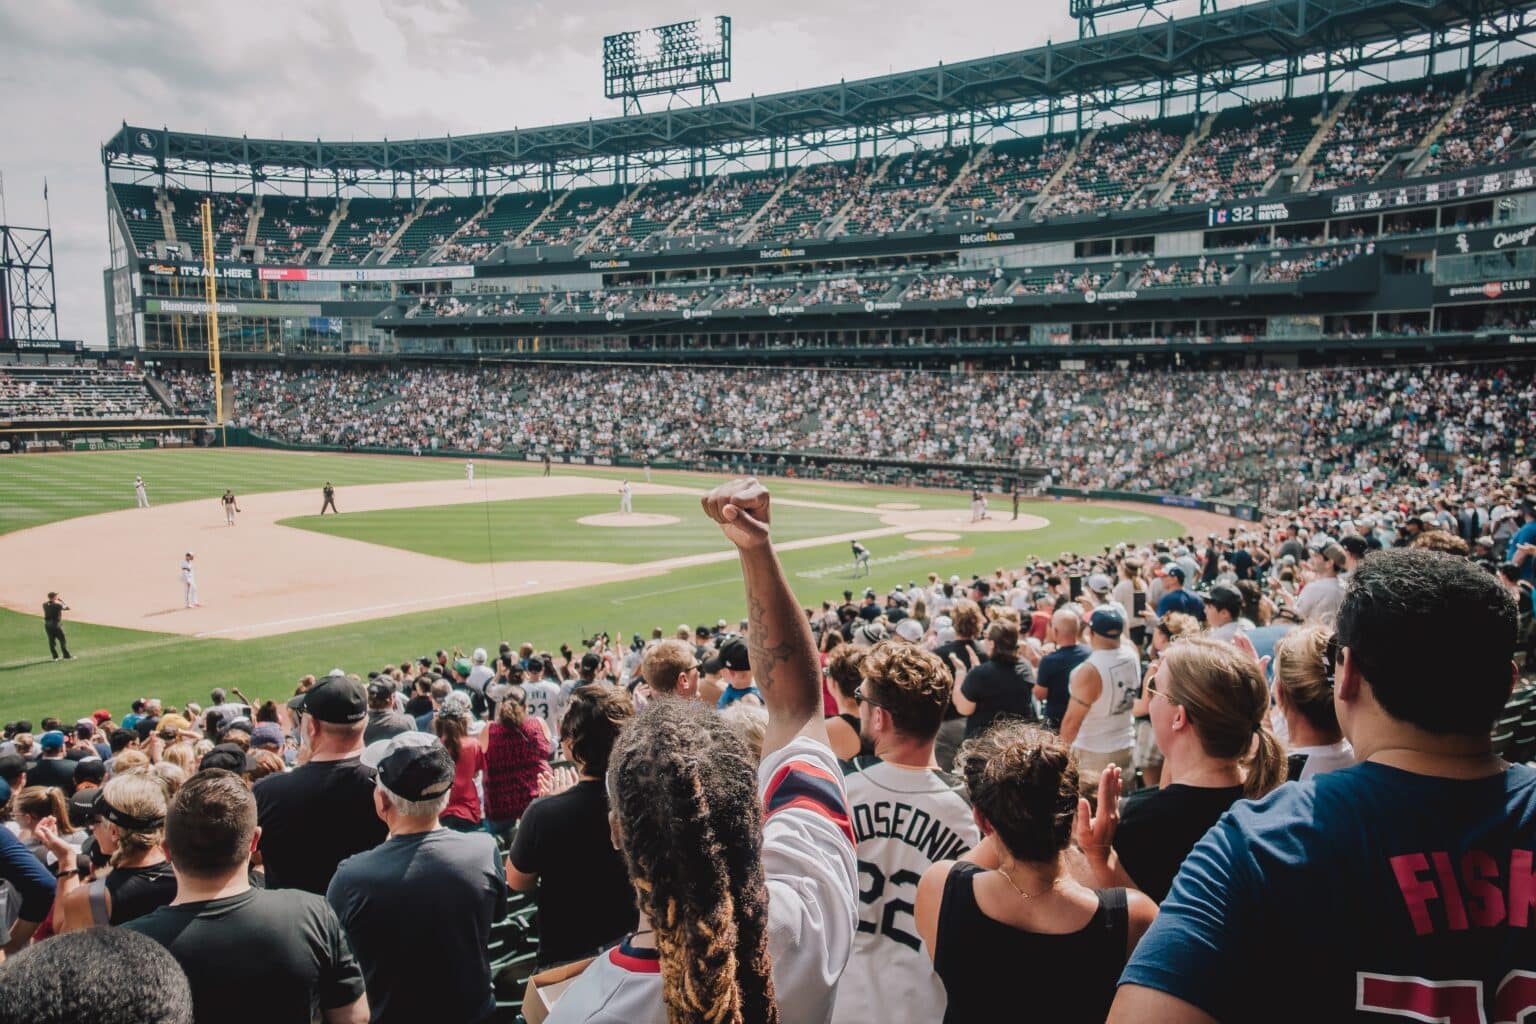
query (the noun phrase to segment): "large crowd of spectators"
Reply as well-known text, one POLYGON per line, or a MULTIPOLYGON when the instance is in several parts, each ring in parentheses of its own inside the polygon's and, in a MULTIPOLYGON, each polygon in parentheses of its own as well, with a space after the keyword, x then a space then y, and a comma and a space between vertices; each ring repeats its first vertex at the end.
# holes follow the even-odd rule
MULTIPOLYGON (((1308 1011, 1341 1020, 1357 1009, 1423 1006, 1446 970, 1518 1018, 1529 995, 1496 984, 1529 961, 1525 928, 1488 902, 1449 897, 1451 849, 1487 884, 1536 838, 1534 736, 1516 733, 1536 694, 1510 670, 1532 671, 1532 583, 1536 576, 1536 482, 1528 459, 1471 476, 1322 497, 1256 523, 1005 566, 796 598, 773 550, 771 494, 753 480, 723 484, 703 504, 741 559, 748 616, 540 648, 531 642, 380 653, 375 665, 210 691, 206 706, 194 680, 175 681, 180 696, 6 724, 0 748, 0 877, 6 889, 0 1016, 33 1022, 506 1021, 524 976, 544 968, 528 991, 551 1024, 609 1021, 960 1022, 1013 1005, 1055 1021, 1289 1020, 1303 996, 1265 985, 1273 942, 1306 963, 1308 1011), (536 942, 525 957, 499 958, 497 928, 531 899, 536 942), (1051 968, 1058 985, 1021 982, 1023 963, 1051 968), (1407 979, 1407 993, 1359 978, 1407 979)), ((1398 382, 1419 417, 1437 401, 1418 380, 1398 382)), ((1510 427, 1482 403, 1480 439, 1510 427)))
POLYGON ((144 374, 128 369, 26 368, 17 367, 10 369, 0 368, 0 421, 15 423, 66 421, 125 421, 168 418, 168 409, 147 389, 144 374))
MULTIPOLYGON (((752 450, 794 457, 816 454, 1002 468, 1043 465, 1054 485, 1257 501, 1281 487, 1301 498, 1366 494, 1406 481, 1429 487, 1516 465, 1536 453, 1536 373, 1529 364, 1202 372, 1120 371, 953 374, 916 372, 539 365, 486 370, 428 366, 390 371, 235 369, 231 379, 240 400, 233 423, 293 443, 630 459, 698 465, 708 450, 752 450)), ((194 408, 206 404, 206 374, 169 375, 172 393, 194 408)))

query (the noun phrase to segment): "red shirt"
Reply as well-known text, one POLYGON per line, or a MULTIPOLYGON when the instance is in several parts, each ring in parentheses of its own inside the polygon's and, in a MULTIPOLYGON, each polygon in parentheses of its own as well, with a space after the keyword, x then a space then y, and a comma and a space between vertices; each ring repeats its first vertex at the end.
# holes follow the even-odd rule
POLYGON ((508 728, 497 721, 488 726, 484 783, 487 816, 491 821, 504 822, 519 819, 537 794, 540 769, 550 756, 552 746, 538 718, 527 716, 518 728, 508 728))
POLYGON ((449 802, 442 816, 452 816, 478 824, 483 818, 479 796, 475 784, 475 776, 485 769, 486 757, 477 740, 467 737, 461 740, 449 802))

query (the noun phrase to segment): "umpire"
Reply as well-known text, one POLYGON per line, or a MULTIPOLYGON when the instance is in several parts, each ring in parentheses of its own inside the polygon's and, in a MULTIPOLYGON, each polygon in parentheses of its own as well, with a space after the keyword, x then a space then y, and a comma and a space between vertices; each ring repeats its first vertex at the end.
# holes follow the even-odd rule
POLYGON ((68 650, 66 638, 62 625, 62 612, 69 610, 69 606, 59 600, 57 592, 49 592, 47 601, 43 605, 44 621, 51 654, 54 660, 60 659, 60 648, 64 659, 73 659, 68 650))

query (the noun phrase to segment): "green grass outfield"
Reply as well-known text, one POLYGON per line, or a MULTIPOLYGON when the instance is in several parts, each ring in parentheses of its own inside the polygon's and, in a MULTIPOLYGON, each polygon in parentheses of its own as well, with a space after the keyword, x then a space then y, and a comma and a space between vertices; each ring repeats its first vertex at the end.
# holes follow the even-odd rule
MULTIPOLYGON (((199 639, 65 621, 75 662, 50 662, 39 616, 0 610, 0 721, 57 714, 68 719, 107 706, 120 718, 133 697, 155 695, 172 702, 204 701, 211 687, 235 685, 254 698, 287 696, 298 676, 339 665, 360 672, 434 651, 528 641, 550 649, 602 630, 623 635, 741 616, 744 603, 737 566, 725 562, 670 571, 667 575, 249 640, 199 639)), ((348 485, 463 478, 463 460, 281 452, 239 449, 84 453, 0 458, 0 533, 133 506, 133 475, 144 475, 152 503, 216 498, 227 486, 238 494, 316 488, 331 479, 343 496, 348 485)), ((918 542, 894 536, 873 539, 874 573, 867 583, 881 590, 934 572, 966 576, 1044 555, 1184 532, 1170 520, 1153 514, 1050 501, 1025 503, 1020 510, 1053 520, 1047 529, 1023 534, 964 534, 960 541, 918 542)), ((642 540, 649 529, 608 530, 574 525, 589 499, 542 499, 491 504, 492 518, 518 515, 517 504, 547 509, 543 524, 532 518, 521 532, 534 543, 532 557, 642 562, 717 546, 692 497, 636 496, 636 509, 679 515, 683 522, 642 540), (639 544, 643 554, 614 547, 639 544)), ((443 516, 472 510, 479 516, 477 532, 465 529, 464 549, 453 558, 485 560, 485 505, 325 517, 325 530, 418 550, 445 543, 443 516)), ((927 509, 966 509, 968 495, 780 480, 769 484, 778 496, 870 508, 885 502, 909 502, 927 509)), ((784 553, 784 562, 801 602, 809 605, 867 584, 849 578, 847 544, 835 543, 784 553)), ((782 535, 812 537, 858 529, 874 521, 853 513, 785 507, 777 518, 782 535)), ((477 477, 538 476, 538 465, 478 460, 477 477)), ((655 482, 694 487, 713 486, 722 477, 657 472, 655 482)), ((562 471, 614 480, 639 478, 632 472, 583 468, 562 471)), ((617 497, 596 496, 590 511, 614 511, 617 497)), ((495 559, 531 556, 507 547, 496 541, 495 559)), ((38 580, 39 606, 48 581, 38 580)), ((305 516, 296 526, 318 527, 305 516)))

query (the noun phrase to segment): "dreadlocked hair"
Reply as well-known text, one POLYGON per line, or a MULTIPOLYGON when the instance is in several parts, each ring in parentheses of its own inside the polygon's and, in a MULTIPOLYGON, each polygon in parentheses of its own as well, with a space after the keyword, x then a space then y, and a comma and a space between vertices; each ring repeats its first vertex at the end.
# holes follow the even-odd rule
POLYGON ((639 905, 654 926, 669 1024, 777 1024, 780 1018, 773 991, 767 942, 768 896, 761 861, 762 806, 756 787, 756 760, 739 735, 711 709, 693 701, 655 700, 625 727, 614 750, 608 780, 611 801, 620 823, 622 850, 639 905))

